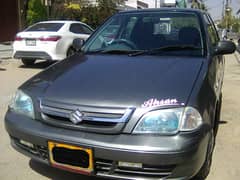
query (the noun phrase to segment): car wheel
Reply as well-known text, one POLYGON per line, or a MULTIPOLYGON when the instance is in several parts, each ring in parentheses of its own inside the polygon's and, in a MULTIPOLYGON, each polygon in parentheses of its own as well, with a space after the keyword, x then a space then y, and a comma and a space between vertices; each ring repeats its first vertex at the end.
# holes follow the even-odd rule
POLYGON ((66 53, 67 57, 74 55, 76 52, 74 48, 70 47, 67 51, 67 55, 66 53))
POLYGON ((212 162, 212 156, 215 144, 215 139, 214 130, 211 131, 211 136, 209 141, 207 153, 205 161, 203 165, 197 174, 192 180, 204 180, 208 175, 209 174, 212 162))
POLYGON ((37 59, 22 59, 22 63, 26 66, 29 66, 34 64, 36 60, 37 59))

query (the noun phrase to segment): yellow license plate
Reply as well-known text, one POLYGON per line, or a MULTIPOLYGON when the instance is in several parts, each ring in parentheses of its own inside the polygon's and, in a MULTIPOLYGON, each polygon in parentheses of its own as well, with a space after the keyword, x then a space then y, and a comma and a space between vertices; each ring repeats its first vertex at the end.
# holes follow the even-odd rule
POLYGON ((84 174, 89 174, 93 172, 93 156, 92 149, 88 148, 79 147, 77 146, 60 143, 55 142, 51 142, 49 141, 48 143, 49 157, 51 165, 54 167, 73 172, 84 174))

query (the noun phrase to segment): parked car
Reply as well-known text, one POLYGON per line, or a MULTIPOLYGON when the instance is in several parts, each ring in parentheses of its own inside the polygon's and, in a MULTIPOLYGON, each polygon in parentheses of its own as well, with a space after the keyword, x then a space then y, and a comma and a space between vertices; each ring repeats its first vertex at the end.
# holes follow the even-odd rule
POLYGON ((220 40, 212 20, 206 12, 192 9, 184 9, 166 8, 128 11, 115 14, 99 27, 83 45, 81 40, 74 40, 73 47, 80 52, 50 67, 32 78, 19 87, 5 117, 5 127, 10 136, 12 146, 20 152, 34 159, 54 167, 77 173, 111 178, 128 179, 187 179, 194 178, 204 179, 209 173, 220 116, 222 97, 222 89, 224 69, 224 54, 234 53, 236 47, 233 42, 220 40), (116 32, 112 40, 105 39, 106 29, 114 27, 116 32))
POLYGON ((28 65, 32 65, 37 59, 56 60, 61 60, 74 53, 72 46, 72 41, 76 38, 80 38, 86 40, 90 35, 93 31, 93 29, 87 25, 81 22, 77 21, 43 21, 45 22, 40 22, 33 25, 29 27, 22 32, 18 33, 15 38, 13 45, 13 57, 22 60, 23 64, 28 65))

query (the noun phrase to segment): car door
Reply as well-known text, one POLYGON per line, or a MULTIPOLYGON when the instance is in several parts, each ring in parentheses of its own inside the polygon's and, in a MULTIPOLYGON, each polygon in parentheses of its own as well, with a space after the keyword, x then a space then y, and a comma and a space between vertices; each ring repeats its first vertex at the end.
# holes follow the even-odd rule
POLYGON ((208 14, 205 14, 204 17, 205 21, 207 25, 208 43, 209 49, 210 51, 209 56, 210 60, 209 69, 209 77, 210 83, 215 94, 218 101, 222 91, 223 80, 224 74, 224 66, 225 62, 224 57, 223 55, 215 55, 214 53, 215 49, 218 44, 220 40, 217 31, 213 22, 211 18, 208 14))

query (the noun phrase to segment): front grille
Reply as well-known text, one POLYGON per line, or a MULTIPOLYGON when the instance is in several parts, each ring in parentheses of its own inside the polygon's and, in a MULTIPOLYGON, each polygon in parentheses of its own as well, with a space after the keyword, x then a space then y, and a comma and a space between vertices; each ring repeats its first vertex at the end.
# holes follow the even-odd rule
POLYGON ((77 105, 72 105, 63 103, 59 103, 46 101, 41 100, 40 104, 41 114, 41 119, 42 121, 51 125, 66 128, 77 130, 100 133, 109 134, 115 134, 120 133, 124 126, 131 116, 135 108, 111 108, 93 107, 77 105), (81 117, 76 117, 82 119, 78 122, 73 121, 70 116, 77 111, 81 113, 81 117))
MULTIPOLYGON (((112 127, 116 125, 118 123, 110 122, 105 122, 91 121, 83 120, 81 123, 82 127, 83 125, 86 126, 90 126, 88 127, 95 126, 112 127)), ((69 119, 69 118, 58 116, 45 113, 43 116, 46 115, 44 116, 48 116, 44 118, 46 119, 47 118, 54 120, 57 120, 61 122, 62 120, 62 123, 72 124, 70 120, 69 119)))
POLYGON ((17 138, 12 137, 12 139, 15 145, 31 154, 40 158, 44 160, 48 160, 49 158, 48 151, 47 147, 38 145, 33 145, 33 147, 30 147, 25 145, 21 143, 19 139, 17 138))
POLYGON ((171 174, 176 165, 155 166, 151 165, 143 164, 141 168, 123 167, 119 167, 117 163, 117 161, 106 160, 102 159, 96 159, 95 162, 95 166, 96 174, 100 176, 109 177, 135 179, 135 178, 154 179, 165 178, 171 174))

